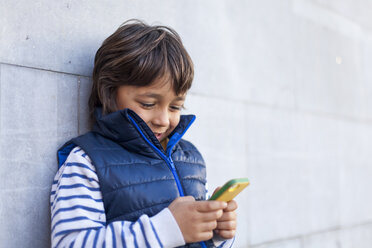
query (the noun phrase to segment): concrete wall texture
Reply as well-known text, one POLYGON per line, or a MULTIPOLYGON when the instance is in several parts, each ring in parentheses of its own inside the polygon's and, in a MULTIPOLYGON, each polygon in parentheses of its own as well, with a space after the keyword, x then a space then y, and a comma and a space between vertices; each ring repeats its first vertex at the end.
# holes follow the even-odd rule
POLYGON ((67 140, 87 130, 87 100, 90 88, 94 54, 103 40, 128 18, 139 18, 151 24, 169 25, 179 32, 195 64, 196 74, 194 84, 186 102, 187 112, 194 113, 199 117, 186 138, 193 141, 202 152, 208 165, 209 185, 211 190, 231 178, 248 176, 252 185, 237 198, 239 220, 236 247, 267 248, 372 248, 372 69, 372 2, 367 0, 295 0, 225 1, 221 0, 103 1, 54 1, 0 0, 0 247, 50 247, 49 192, 57 167, 55 150, 67 140))

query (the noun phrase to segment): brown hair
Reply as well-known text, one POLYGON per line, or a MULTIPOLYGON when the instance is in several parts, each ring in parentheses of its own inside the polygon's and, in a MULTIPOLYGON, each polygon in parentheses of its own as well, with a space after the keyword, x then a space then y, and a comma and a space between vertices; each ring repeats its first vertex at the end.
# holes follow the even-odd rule
POLYGON ((139 20, 132 19, 124 23, 110 36, 106 39, 96 53, 93 74, 93 82, 91 94, 89 100, 90 117, 93 124, 94 120, 94 112, 97 107, 102 107, 103 114, 111 113, 117 110, 116 99, 117 90, 119 86, 124 85, 146 86, 151 84, 155 80, 167 74, 171 77, 172 87, 177 95, 186 92, 190 89, 192 82, 194 73, 192 60, 185 49, 179 36, 173 29, 165 26, 150 26, 139 20))

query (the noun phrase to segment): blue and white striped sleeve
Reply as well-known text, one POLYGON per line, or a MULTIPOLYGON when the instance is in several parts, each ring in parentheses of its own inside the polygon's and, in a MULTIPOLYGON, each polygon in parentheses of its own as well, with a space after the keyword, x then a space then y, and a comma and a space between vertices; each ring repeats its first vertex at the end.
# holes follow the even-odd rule
MULTIPOLYGON (((231 239, 224 239, 218 235, 216 234, 214 234, 213 241, 214 245, 219 248, 228 248, 232 247, 233 244, 235 240, 235 237, 231 239)), ((208 183, 206 183, 206 190, 205 199, 209 199, 211 196, 211 194, 209 192, 208 183)))
POLYGON ((114 221, 106 226, 106 218, 102 196, 98 179, 95 169, 90 159, 81 148, 75 147, 71 152, 66 161, 56 174, 53 184, 50 197, 51 215, 51 240, 53 248, 66 247, 173 247, 185 244, 182 234, 171 212, 166 208, 153 217, 142 215, 136 222, 122 221, 114 221))

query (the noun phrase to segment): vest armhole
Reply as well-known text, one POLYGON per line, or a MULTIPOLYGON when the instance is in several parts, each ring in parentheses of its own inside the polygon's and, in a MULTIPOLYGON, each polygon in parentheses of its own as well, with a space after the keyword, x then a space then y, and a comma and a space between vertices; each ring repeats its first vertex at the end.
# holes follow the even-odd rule
POLYGON ((59 169, 65 162, 68 156, 73 149, 73 148, 77 146, 73 143, 71 143, 66 145, 57 152, 58 166, 59 169))

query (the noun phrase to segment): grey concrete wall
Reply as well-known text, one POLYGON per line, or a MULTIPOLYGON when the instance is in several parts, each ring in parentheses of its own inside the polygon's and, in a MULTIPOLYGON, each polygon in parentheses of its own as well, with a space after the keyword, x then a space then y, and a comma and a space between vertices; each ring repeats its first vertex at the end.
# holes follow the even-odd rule
POLYGON ((48 247, 50 242, 49 233, 49 191, 57 168, 55 151, 64 141, 87 130, 87 100, 94 54, 102 41, 124 21, 130 18, 139 18, 151 23, 159 23, 171 26, 179 32, 195 63, 196 74, 194 84, 186 102, 187 112, 197 113, 198 118, 187 137, 200 148, 208 165, 209 183, 211 189, 234 177, 248 176, 252 185, 237 198, 239 222, 236 247, 269 248, 366 248, 372 245, 372 151, 372 61, 372 2, 368 0, 330 0, 190 1, 92 1, 0 0, 0 247, 48 247))

